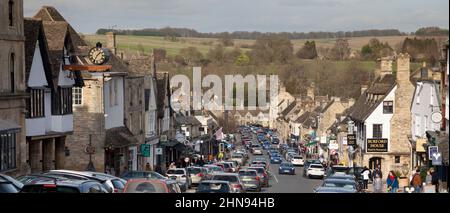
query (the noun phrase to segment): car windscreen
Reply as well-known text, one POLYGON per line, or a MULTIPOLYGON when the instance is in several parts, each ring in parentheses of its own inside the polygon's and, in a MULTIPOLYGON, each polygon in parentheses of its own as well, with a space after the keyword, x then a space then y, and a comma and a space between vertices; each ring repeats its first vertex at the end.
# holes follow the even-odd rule
POLYGON ((130 182, 127 187, 125 191, 127 193, 165 193, 166 191, 164 186, 163 183, 153 182, 130 182))
POLYGON ((239 159, 244 157, 241 155, 234 155, 230 158, 238 158, 239 159))
POLYGON ((215 175, 217 176, 213 176, 212 180, 216 180, 227 181, 231 183, 238 182, 238 177, 234 176, 224 175, 215 175))
POLYGON ((37 185, 26 185, 22 188, 21 193, 80 193, 79 189, 75 188, 76 187, 60 186, 55 186, 37 185))
POLYGON ((169 169, 167 172, 167 174, 184 174, 184 171, 182 170, 177 170, 169 169))
POLYGON ((297 159, 303 159, 303 157, 299 156, 295 156, 292 158, 297 159))
POLYGON ((243 170, 245 171, 239 171, 238 175, 241 176, 255 176, 257 175, 256 171, 247 171, 243 170))
POLYGON ((16 187, 11 183, 7 182, 0 182, 0 193, 17 193, 18 191, 16 187))
POLYGON ((260 174, 264 173, 265 169, 263 168, 250 168, 248 169, 256 170, 258 174, 260 174))
POLYGON ((310 166, 310 168, 314 168, 323 169, 323 166, 319 165, 314 165, 314 164, 310 166))
POLYGON ((293 167, 293 165, 292 164, 284 163, 279 166, 284 167, 293 167))
POLYGON ((226 193, 230 191, 229 185, 225 183, 200 183, 197 189, 197 191, 201 193, 202 192, 207 192, 212 191, 220 193, 226 193))

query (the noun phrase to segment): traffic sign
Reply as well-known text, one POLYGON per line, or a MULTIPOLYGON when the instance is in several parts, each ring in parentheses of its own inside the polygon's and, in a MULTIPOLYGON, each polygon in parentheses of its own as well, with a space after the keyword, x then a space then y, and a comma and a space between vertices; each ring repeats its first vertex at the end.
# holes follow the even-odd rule
POLYGON ((155 152, 156 150, 156 155, 162 155, 163 153, 163 149, 161 148, 156 148, 155 152))

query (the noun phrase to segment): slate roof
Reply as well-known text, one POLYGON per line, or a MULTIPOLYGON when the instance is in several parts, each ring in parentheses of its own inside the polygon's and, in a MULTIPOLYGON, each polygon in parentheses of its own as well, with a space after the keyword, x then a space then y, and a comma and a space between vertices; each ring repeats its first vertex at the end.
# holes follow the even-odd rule
POLYGON ((304 123, 309 117, 311 113, 312 112, 307 111, 305 112, 295 120, 295 123, 304 123))
POLYGON ((391 74, 386 74, 388 75, 378 77, 375 82, 371 86, 371 87, 364 92, 356 102, 352 108, 352 112, 350 113, 350 117, 355 120, 364 121, 375 109, 383 100, 396 85, 396 81, 395 77, 391 74), (373 98, 369 98, 372 96, 378 96, 378 98, 373 98))
POLYGON ((296 107, 297 103, 295 100, 294 102, 290 104, 290 105, 285 108, 287 109, 285 109, 281 112, 281 116, 283 116, 283 117, 287 115, 296 107))
POLYGON ((202 125, 200 121, 199 121, 193 116, 187 116, 180 114, 176 114, 175 117, 175 122, 178 124, 182 125, 186 125, 201 126, 202 125))

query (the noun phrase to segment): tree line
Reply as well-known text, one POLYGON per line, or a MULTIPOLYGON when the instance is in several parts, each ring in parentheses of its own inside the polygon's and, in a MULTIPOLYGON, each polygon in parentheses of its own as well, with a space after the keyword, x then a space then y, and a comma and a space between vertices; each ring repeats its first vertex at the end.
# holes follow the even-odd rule
POLYGON ((332 39, 348 37, 364 37, 371 36, 375 37, 382 36, 397 36, 408 35, 408 33, 401 32, 396 29, 369 30, 351 31, 327 32, 281 32, 279 33, 263 32, 236 31, 231 33, 227 32, 213 33, 202 33, 193 29, 183 28, 176 28, 166 27, 161 29, 154 28, 150 28, 134 30, 110 29, 101 28, 97 30, 96 34, 102 35, 112 31, 119 35, 149 36, 170 37, 186 37, 209 38, 221 38, 228 36, 233 39, 256 39, 263 36, 280 36, 292 39, 332 39))

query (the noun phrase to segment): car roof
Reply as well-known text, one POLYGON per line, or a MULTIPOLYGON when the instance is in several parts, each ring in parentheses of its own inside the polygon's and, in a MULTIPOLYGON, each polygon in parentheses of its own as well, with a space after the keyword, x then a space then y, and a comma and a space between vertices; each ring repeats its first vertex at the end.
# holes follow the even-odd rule
POLYGON ((126 183, 135 182, 144 182, 159 183, 166 183, 165 180, 155 179, 146 179, 141 178, 137 179, 133 179, 127 181, 129 182, 126 183))
POLYGON ((82 184, 88 183, 92 183, 101 184, 94 180, 81 180, 67 179, 65 180, 56 180, 52 181, 46 180, 41 180, 34 183, 25 185, 25 186, 34 185, 44 185, 48 184, 51 185, 64 186, 77 187, 82 184))
POLYGON ((355 183, 355 181, 346 179, 325 179, 324 182, 328 182, 332 183, 330 182, 337 183, 355 183))
POLYGON ((323 165, 321 164, 315 163, 311 163, 310 166, 316 165, 314 166, 319 166, 323 167, 323 165))
POLYGON ((257 170, 248 168, 244 168, 246 169, 240 169, 239 172, 244 171, 253 171, 257 172, 257 170))
POLYGON ((219 173, 214 173, 213 176, 238 176, 238 174, 234 173, 229 173, 221 172, 219 173))
POLYGON ((228 181, 216 180, 206 180, 199 182, 202 183, 216 183, 229 184, 229 182, 228 181))
POLYGON ((349 189, 348 189, 340 187, 319 187, 316 192, 323 193, 353 193, 354 191, 355 190, 349 189))

